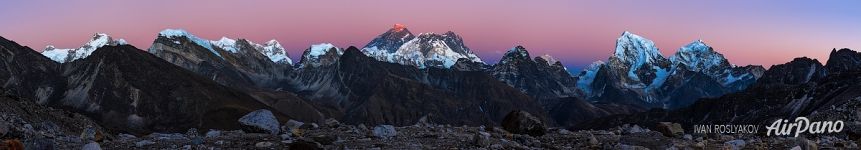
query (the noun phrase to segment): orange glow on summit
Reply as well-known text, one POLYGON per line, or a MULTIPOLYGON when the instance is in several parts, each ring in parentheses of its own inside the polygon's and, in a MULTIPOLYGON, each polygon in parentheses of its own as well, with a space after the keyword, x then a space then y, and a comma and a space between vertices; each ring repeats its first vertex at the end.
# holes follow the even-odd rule
POLYGON ((394 24, 393 29, 394 30, 398 32, 403 30, 405 29, 405 25, 401 24, 394 24))

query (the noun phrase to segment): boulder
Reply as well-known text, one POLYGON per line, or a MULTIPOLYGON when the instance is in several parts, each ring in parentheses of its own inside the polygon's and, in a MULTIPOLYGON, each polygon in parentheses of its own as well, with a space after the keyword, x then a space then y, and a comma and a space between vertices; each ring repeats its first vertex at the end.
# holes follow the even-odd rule
POLYGON ((508 131, 515 134, 527 134, 531 136, 541 136, 545 134, 546 128, 544 124, 536 117, 527 112, 523 111, 512 111, 506 115, 502 122, 503 128, 508 131))
POLYGON ((9 140, 4 140, 2 144, 1 142, 0 145, 4 146, 6 147, 0 147, 1 148, 5 148, 11 150, 23 150, 24 148, 24 144, 20 141, 16 139, 13 139, 9 140))
POLYGON ((482 132, 480 131, 473 136, 473 144, 474 144, 479 147, 487 147, 491 145, 492 143, 490 134, 486 132, 482 132))
POLYGON ((280 124, 271 111, 264 109, 260 109, 247 114, 239 119, 239 121, 245 131, 250 132, 255 132, 259 133, 262 132, 271 134, 276 135, 280 132, 280 124))
POLYGON ((305 129, 307 130, 312 129, 316 129, 320 127, 318 124, 314 123, 306 123, 299 127, 301 129, 305 129))
POLYGON ((681 126, 681 125, 677 123, 665 122, 659 122, 656 126, 656 130, 661 133, 665 136, 670 137, 678 137, 684 135, 684 130, 681 126))
POLYGON ((800 138, 796 138, 796 144, 801 148, 807 150, 813 150, 818 149, 818 146, 816 142, 808 139, 804 137, 798 137, 800 138))
POLYGON ((118 135, 118 139, 121 140, 132 140, 137 138, 136 136, 128 134, 124 134, 122 133, 118 135))
POLYGON ((340 126, 340 122, 337 120, 333 118, 330 118, 325 120, 325 126, 328 127, 332 128, 336 128, 340 126))
POLYGON ((431 127, 434 125, 429 121, 428 117, 430 116, 426 115, 422 117, 421 117, 414 126, 421 127, 431 127))
POLYGON ((303 125, 304 123, 299 121, 293 120, 291 119, 284 123, 284 127, 287 128, 284 130, 289 129, 297 129, 303 125))
POLYGON ((92 127, 88 127, 86 128, 85 128, 80 137, 82 141, 82 142, 86 142, 95 141, 96 129, 92 127))
POLYGON ((397 132, 393 125, 379 125, 373 128, 373 135, 380 138, 385 139, 389 139, 397 135, 397 132))
POLYGON ((724 143, 727 149, 738 150, 743 149, 747 143, 743 140, 732 140, 724 143))
POLYGON ((101 150, 101 148, 99 144, 95 142, 91 142, 87 144, 82 147, 82 150, 101 150))
POLYGON ((215 138, 221 136, 222 132, 217 130, 214 130, 210 129, 205 135, 206 138, 215 138))

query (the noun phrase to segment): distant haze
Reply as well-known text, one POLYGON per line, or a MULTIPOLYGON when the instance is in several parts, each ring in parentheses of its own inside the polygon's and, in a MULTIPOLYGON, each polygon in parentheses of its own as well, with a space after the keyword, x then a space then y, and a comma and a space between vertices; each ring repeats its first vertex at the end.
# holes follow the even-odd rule
POLYGON ((667 58, 680 47, 697 39, 702 39, 737 65, 760 64, 766 66, 787 62, 795 57, 806 56, 818 59, 824 63, 831 49, 847 47, 858 50, 861 46, 861 1, 853 0, 840 1, 764 0, 759 1, 731 0, 704 2, 679 0, 675 1, 624 1, 618 0, 596 1, 554 0, 540 1, 486 0, 451 0, 417 1, 377 0, 371 1, 339 0, 298 1, 272 0, 241 1, 225 0, 190 1, 176 0, 118 1, 114 0, 28 0, 24 1, 7 1, 0 5, 0 35, 41 51, 48 43, 60 48, 75 48, 85 43, 93 33, 102 32, 125 39, 138 48, 147 49, 160 31, 167 28, 183 28, 202 38, 216 40, 222 36, 248 39, 260 43, 273 39, 279 40, 295 60, 311 44, 329 42, 341 47, 362 46, 397 23, 403 24, 413 33, 430 32, 443 33, 450 30, 462 36, 469 47, 488 63, 495 64, 505 51, 516 45, 524 45, 534 57, 549 53, 571 68, 578 69, 594 61, 605 60, 612 54, 616 38, 626 30, 653 40, 667 58))

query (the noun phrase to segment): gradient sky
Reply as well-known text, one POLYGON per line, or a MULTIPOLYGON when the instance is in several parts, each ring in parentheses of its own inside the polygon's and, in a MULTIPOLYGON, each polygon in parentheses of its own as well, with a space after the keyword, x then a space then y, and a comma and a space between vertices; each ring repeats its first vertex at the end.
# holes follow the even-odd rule
POLYGON ((304 1, 276 0, 249 0, 245 1, 223 0, 192 1, 188 0, 148 0, 142 1, 108 0, 22 0, 18 1, 5 1, 0 4, 0 35, 41 51, 48 43, 63 48, 75 48, 86 42, 93 33, 102 32, 124 39, 141 49, 147 49, 160 31, 167 28, 183 28, 200 37, 215 40, 223 36, 248 39, 260 43, 270 39, 278 39, 295 60, 312 43, 331 42, 340 47, 354 46, 361 47, 396 23, 406 24, 413 33, 454 31, 464 37, 465 43, 488 63, 496 63, 506 50, 516 45, 523 45, 535 56, 549 54, 561 59, 568 66, 577 70, 594 61, 605 60, 612 54, 616 38, 626 30, 653 40, 667 58, 680 47, 696 39, 702 39, 737 65, 758 64, 768 66, 787 62, 795 57, 804 56, 816 58, 824 63, 831 48, 861 48, 861 0, 834 1, 784 0, 724 0, 707 2, 686 0, 660 1, 626 1, 616 0, 586 1, 564 0, 529 1, 499 0, 451 0, 417 1, 382 0, 365 1, 353 0, 326 0, 304 1))

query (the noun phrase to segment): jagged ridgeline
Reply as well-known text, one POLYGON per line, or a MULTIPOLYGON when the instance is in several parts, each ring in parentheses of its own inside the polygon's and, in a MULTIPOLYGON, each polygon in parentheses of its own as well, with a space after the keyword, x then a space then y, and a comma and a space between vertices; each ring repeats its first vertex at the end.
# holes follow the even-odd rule
POLYGON ((322 122, 327 118, 334 118, 349 124, 379 124, 410 125, 426 115, 439 123, 473 125, 498 125, 506 114, 515 110, 527 111, 553 126, 567 126, 608 115, 636 113, 651 108, 681 108, 692 104, 701 98, 713 98, 745 89, 758 80, 765 70, 759 66, 734 66, 713 48, 698 40, 684 46, 674 55, 668 58, 663 57, 652 41, 626 31, 618 38, 615 50, 608 60, 594 63, 578 74, 571 74, 563 62, 549 55, 532 56, 525 47, 516 46, 508 50, 496 64, 487 64, 472 51, 461 36, 451 31, 442 34, 430 33, 413 34, 403 25, 398 24, 372 40, 361 49, 354 47, 343 48, 329 43, 313 44, 303 51, 299 61, 293 61, 281 43, 275 40, 259 43, 248 40, 223 37, 217 40, 207 40, 182 29, 167 29, 155 35, 155 39, 149 49, 141 50, 101 32, 80 48, 65 49, 48 46, 41 54, 10 41, 4 42, 4 49, 8 51, 6 85, 10 92, 32 99, 41 104, 61 107, 87 114, 112 129, 134 131, 174 131, 189 127, 210 128, 235 128, 236 123, 212 124, 214 116, 232 120, 242 114, 259 109, 270 109, 279 117, 311 122, 322 122))

